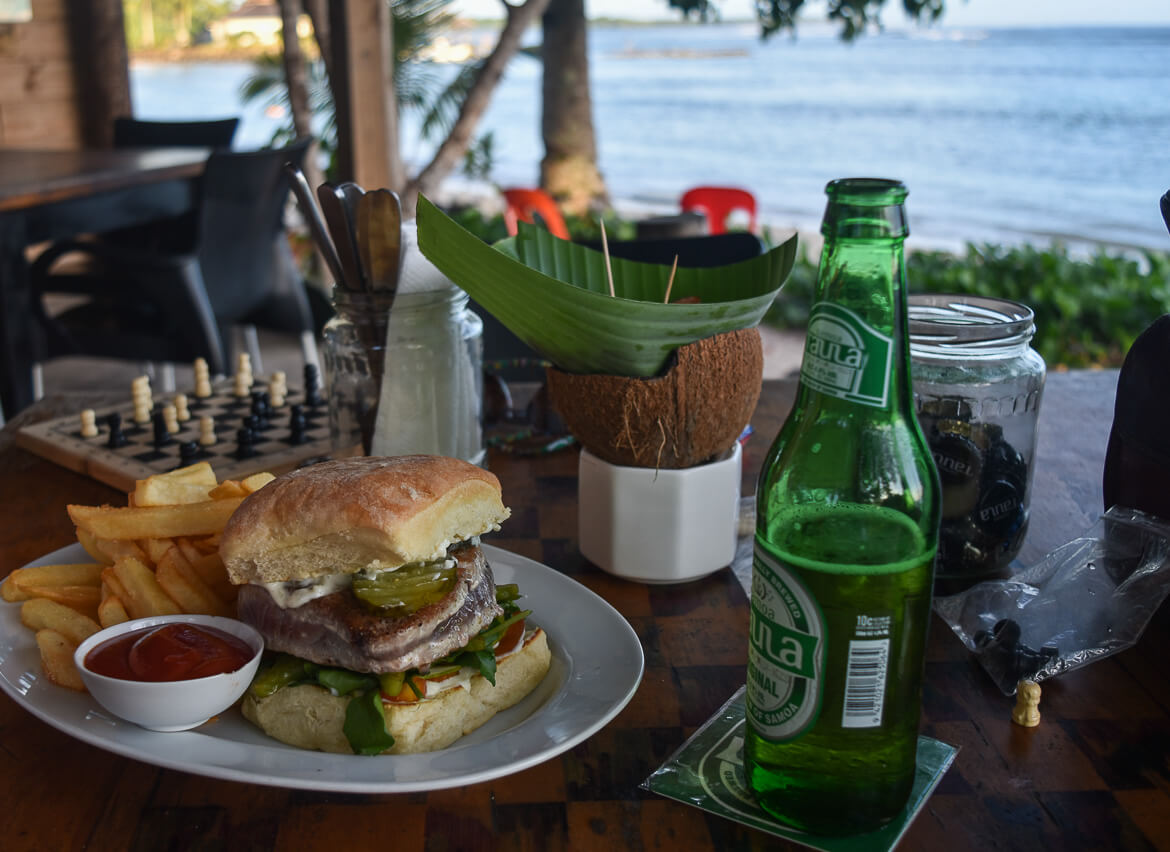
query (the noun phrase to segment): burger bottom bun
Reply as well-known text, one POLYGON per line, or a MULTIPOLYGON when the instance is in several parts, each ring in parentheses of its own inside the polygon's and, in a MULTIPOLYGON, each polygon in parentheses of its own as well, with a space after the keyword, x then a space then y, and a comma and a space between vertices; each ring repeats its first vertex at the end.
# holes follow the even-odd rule
MULTIPOLYGON (((468 689, 455 688, 442 692, 435 698, 408 704, 384 704, 387 730, 396 743, 385 754, 405 754, 427 752, 442 749, 484 724, 499 712, 518 703, 537 686, 549 670, 551 655, 544 630, 538 630, 527 638, 523 649, 498 661, 495 687, 479 674, 472 678, 468 689)), ((283 688, 260 700, 246 694, 241 707, 244 716, 274 739, 302 748, 350 755, 353 751, 342 731, 349 697, 334 695, 322 687, 307 684, 283 688)))

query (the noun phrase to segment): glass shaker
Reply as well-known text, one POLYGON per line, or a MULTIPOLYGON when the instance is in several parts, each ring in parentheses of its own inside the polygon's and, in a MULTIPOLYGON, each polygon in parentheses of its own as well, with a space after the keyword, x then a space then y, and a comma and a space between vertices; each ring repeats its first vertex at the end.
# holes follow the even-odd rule
POLYGON ((394 299, 394 293, 354 291, 334 286, 333 295, 334 316, 324 326, 322 352, 329 403, 330 434, 334 455, 344 456, 371 452, 383 370, 388 311, 394 299))
POLYGON ((936 568, 937 590, 946 593, 1003 572, 1022 546, 1026 534, 1038 416, 1046 370, 1042 357, 1029 345, 1034 333, 1034 314, 1027 306, 1007 300, 970 296, 915 293, 908 300, 909 331, 916 410, 939 472, 943 496, 938 562, 936 568))
POLYGON ((386 331, 384 369, 372 448, 373 455, 424 453, 446 455, 482 465, 486 456, 482 419, 482 319, 468 308, 468 295, 445 278, 438 286, 411 292, 400 291, 391 310, 386 331))

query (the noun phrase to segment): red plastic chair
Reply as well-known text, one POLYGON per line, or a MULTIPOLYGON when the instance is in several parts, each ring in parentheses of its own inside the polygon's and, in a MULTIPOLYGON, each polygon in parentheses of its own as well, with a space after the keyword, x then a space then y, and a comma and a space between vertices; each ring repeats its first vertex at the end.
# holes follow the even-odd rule
POLYGON ((530 223, 535 223, 534 216, 538 216, 550 233, 560 238, 569 240, 569 233, 560 210, 553 199, 541 189, 510 188, 502 191, 506 201, 505 222, 509 235, 515 235, 518 229, 517 222, 521 220, 530 223))
POLYGON ((749 217, 749 230, 754 233, 756 229, 756 200, 751 192, 739 188, 711 186, 701 186, 690 189, 681 196, 680 205, 683 211, 698 210, 707 217, 709 234, 726 233, 726 220, 734 210, 745 210, 749 217))

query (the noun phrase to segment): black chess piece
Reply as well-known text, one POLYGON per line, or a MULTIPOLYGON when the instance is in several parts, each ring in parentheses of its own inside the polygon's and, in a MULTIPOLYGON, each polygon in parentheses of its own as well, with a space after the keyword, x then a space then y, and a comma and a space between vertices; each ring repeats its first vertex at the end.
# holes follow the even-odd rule
POLYGON ((153 413, 153 443, 156 450, 161 448, 171 443, 173 439, 167 427, 165 419, 161 411, 153 413))
POLYGON ((271 415, 271 407, 269 401, 269 395, 267 391, 258 390, 253 392, 252 397, 251 414, 257 418, 257 424, 255 428, 259 430, 267 429, 269 424, 269 419, 271 415))
POLYGON ((320 380, 319 371, 317 365, 313 363, 308 363, 304 365, 304 398, 305 404, 311 408, 315 408, 321 405, 324 401, 320 394, 320 380))
POLYGON ((258 454, 254 446, 255 436, 251 429, 245 426, 237 430, 237 446, 234 455, 236 459, 241 460, 253 457, 258 454))
POLYGON ((290 444, 299 445, 306 443, 307 439, 306 435, 307 421, 303 409, 300 405, 293 405, 290 410, 289 429, 289 435, 288 440, 290 444))
POLYGON ((117 449, 126 446, 128 440, 122 428, 122 416, 117 412, 113 412, 106 417, 108 432, 107 447, 110 449, 117 449))
POLYGON ((180 467, 185 467, 195 463, 198 459, 200 452, 200 448, 196 440, 188 440, 179 443, 179 451, 180 467))

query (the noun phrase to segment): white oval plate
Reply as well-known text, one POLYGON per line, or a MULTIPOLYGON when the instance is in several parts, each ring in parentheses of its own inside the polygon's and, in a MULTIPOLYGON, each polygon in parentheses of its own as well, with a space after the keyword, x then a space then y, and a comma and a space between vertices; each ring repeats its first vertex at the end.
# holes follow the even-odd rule
MULTIPOLYGON (((55 728, 96 747, 159 766, 212 777, 281 787, 352 793, 392 793, 432 790, 477 783, 514 773, 559 755, 601 729, 625 707, 641 683, 644 661, 639 640, 627 621, 602 598, 570 578, 542 564, 497 548, 483 545, 497 583, 518 583, 523 597, 520 603, 547 632, 553 657, 549 673, 531 695, 444 750, 425 754, 370 757, 328 754, 290 747, 271 739, 247 722, 235 708, 195 730, 175 733, 151 732, 107 714, 90 696, 53 685, 44 678, 33 633, 20 624, 19 604, 0 604, 0 687, 19 705, 55 728)), ((89 558, 76 543, 45 556, 29 564, 88 562, 89 558)))

